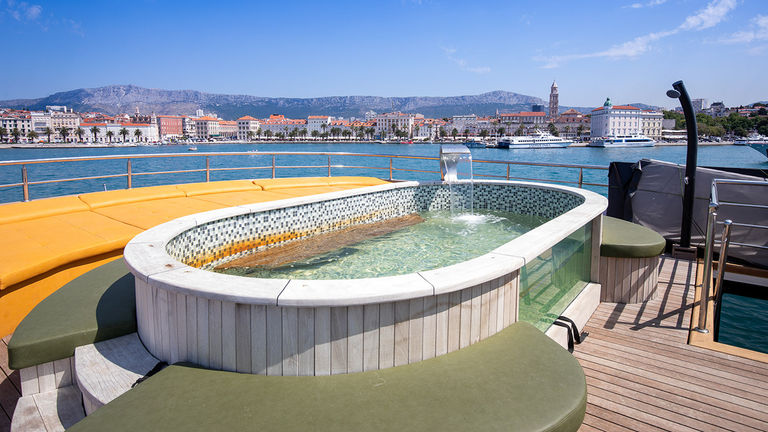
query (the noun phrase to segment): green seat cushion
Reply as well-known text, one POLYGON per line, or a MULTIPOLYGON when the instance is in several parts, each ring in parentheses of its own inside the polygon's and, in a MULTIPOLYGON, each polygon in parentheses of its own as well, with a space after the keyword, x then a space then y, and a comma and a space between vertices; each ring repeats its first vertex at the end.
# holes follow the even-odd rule
POLYGON ((665 239, 659 234, 651 229, 640 225, 615 218, 607 216, 603 218, 602 233, 601 256, 609 257, 628 258, 644 258, 658 256, 663 252, 666 245, 665 239))
POLYGON ((315 377, 264 376, 207 370, 183 363, 172 365, 96 411, 72 427, 70 431, 134 431, 147 430, 180 431, 242 430, 287 431, 464 431, 576 431, 582 423, 586 408, 586 383, 582 368, 573 356, 533 326, 520 322, 483 341, 464 349, 428 360, 404 366, 360 373, 315 377))
POLYGON ((76 347, 136 332, 135 301, 135 291, 133 275, 129 273, 124 260, 121 258, 91 270, 68 283, 39 303, 24 319, 16 329, 8 346, 9 366, 15 370, 73 356, 76 347))

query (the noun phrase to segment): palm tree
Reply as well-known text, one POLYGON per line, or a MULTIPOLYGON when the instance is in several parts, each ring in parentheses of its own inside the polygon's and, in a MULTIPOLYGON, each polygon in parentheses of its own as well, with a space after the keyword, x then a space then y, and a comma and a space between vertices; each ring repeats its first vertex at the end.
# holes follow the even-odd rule
POLYGON ((338 138, 338 136, 341 132, 341 129, 337 127, 333 127, 330 131, 331 135, 338 138))
POLYGON ((254 132, 250 130, 249 129, 246 133, 246 136, 248 141, 252 141, 254 136, 254 132))
POLYGON ((66 139, 69 134, 70 134, 71 130, 70 128, 63 126, 59 128, 59 133, 62 137, 62 138, 65 143, 67 142, 66 139))
POLYGON ((504 127, 499 127, 497 131, 499 136, 503 136, 504 135, 506 131, 504 127))
POLYGON ((519 127, 515 133, 515 135, 520 136, 524 135, 525 133, 525 128, 524 124, 520 123, 519 127))
POLYGON ((50 143, 51 141, 51 135, 53 134, 53 130, 49 127, 45 127, 43 131, 47 136, 47 142, 50 143))
POLYGON ((108 140, 110 144, 113 136, 114 136, 114 132, 110 130, 108 130, 105 135, 108 139, 108 140))
POLYGON ((142 133, 140 129, 136 129, 134 132, 134 136, 136 137, 136 141, 139 142, 141 139, 142 133))
POLYGON ((75 135, 77 135, 79 141, 82 141, 82 137, 84 133, 84 131, 82 128, 78 127, 75 131, 75 135))
POLYGON ((273 134, 271 130, 266 130, 264 133, 265 137, 269 139, 272 135, 273 134))
POLYGON ((256 134, 258 138, 260 138, 262 134, 263 130, 259 128, 258 130, 257 128, 256 134))
POLYGON ((92 134, 94 142, 97 142, 98 140, 98 134, 100 133, 100 129, 96 126, 94 126, 90 128, 90 131, 92 134))
POLYGON ((327 124, 322 122, 321 127, 323 134, 325 133, 327 128, 327 124))
POLYGON ((584 129, 584 127, 582 123, 577 129, 577 137, 580 139, 583 133, 584 129))
POLYGON ((317 139, 320 134, 317 130, 313 130, 310 135, 314 138, 317 139))
POLYGON ((458 130, 455 128, 453 128, 451 132, 451 134, 454 140, 455 140, 457 135, 458 135, 458 130))
POLYGON ((468 138, 469 136, 469 130, 467 127, 464 132, 465 138, 468 138))
POLYGON ((33 141, 39 137, 38 133, 33 130, 30 130, 27 134, 27 138, 32 141, 33 141))
POLYGON ((18 143, 18 140, 22 133, 18 128, 13 128, 10 133, 11 137, 12 135, 14 139, 14 142, 18 143))
POLYGON ((123 137, 123 142, 125 142, 126 138, 129 133, 127 129, 123 127, 123 128, 120 129, 118 133, 123 137))
POLYGON ((488 130, 484 129, 480 131, 480 137, 485 138, 489 135, 489 134, 488 130))
POLYGON ((8 135, 8 130, 4 127, 0 127, 0 142, 2 142, 3 141, 5 136, 8 135))

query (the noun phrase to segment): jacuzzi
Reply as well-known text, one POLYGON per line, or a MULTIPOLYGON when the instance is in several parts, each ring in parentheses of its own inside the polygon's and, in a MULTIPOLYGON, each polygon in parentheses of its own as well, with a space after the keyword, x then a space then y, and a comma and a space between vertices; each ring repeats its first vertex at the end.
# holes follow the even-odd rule
MULTIPOLYGON (((545 331, 596 276, 601 216, 607 206, 607 199, 590 191, 546 184, 503 181, 474 181, 473 206, 477 208, 511 211, 547 217, 549 221, 481 256, 451 266, 402 275, 363 279, 327 280, 258 279, 217 273, 203 269, 221 258, 242 254, 258 245, 281 242, 358 223, 397 217, 411 212, 450 208, 449 184, 430 182, 403 182, 217 210, 176 219, 139 234, 125 248, 124 257, 135 278, 138 333, 146 348, 159 359, 170 363, 189 361, 208 368, 269 375, 325 375, 381 369, 416 362, 461 349, 490 336, 518 320, 528 321, 545 331)), ((466 182, 451 187, 469 187, 466 182)))

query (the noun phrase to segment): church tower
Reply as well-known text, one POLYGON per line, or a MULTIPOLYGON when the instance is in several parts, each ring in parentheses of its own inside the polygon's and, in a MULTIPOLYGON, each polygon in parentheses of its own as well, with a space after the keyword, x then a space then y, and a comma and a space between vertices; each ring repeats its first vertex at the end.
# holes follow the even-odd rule
POLYGON ((550 94, 549 101, 549 116, 551 121, 554 121, 558 117, 559 109, 559 101, 558 88, 557 83, 553 81, 550 94))

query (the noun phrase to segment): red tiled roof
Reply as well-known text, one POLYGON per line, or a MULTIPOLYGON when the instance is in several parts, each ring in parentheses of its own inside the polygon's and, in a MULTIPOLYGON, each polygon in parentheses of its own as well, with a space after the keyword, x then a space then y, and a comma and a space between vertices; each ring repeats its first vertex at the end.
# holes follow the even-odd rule
POLYGON ((244 116, 240 118, 239 117, 238 121, 240 120, 257 121, 257 119, 253 117, 249 116, 244 116))

